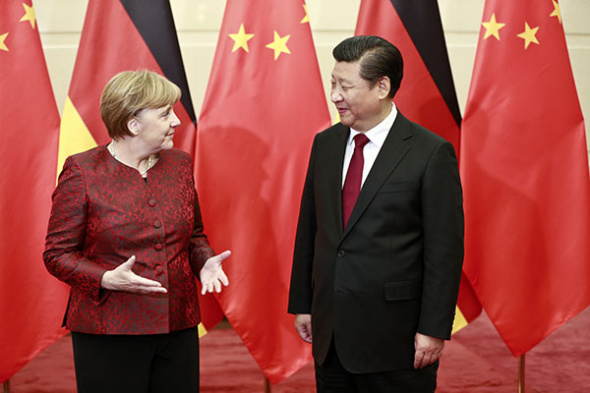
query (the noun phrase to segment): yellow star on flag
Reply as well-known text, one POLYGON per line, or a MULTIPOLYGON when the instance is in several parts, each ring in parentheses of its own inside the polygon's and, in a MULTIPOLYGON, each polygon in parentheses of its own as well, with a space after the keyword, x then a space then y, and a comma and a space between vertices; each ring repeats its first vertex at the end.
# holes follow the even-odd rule
POLYGON ((495 14, 492 14, 492 16, 489 22, 481 22, 485 29, 486 27, 486 32, 484 36, 484 40, 491 36, 493 36, 498 40, 500 40, 499 31, 501 28, 505 27, 505 23, 497 23, 495 14))
POLYGON ((534 28, 530 28, 527 22, 525 22, 525 31, 517 35, 519 37, 525 40, 525 50, 527 49, 531 42, 538 44, 539 44, 538 40, 537 40, 536 36, 535 36, 539 28, 538 26, 534 28))
POLYGON ((285 53, 289 54, 291 53, 286 44, 290 37, 290 35, 285 35, 287 36, 281 37, 275 30, 274 35, 274 41, 266 46, 266 47, 274 50, 274 60, 277 60, 281 53, 285 53))
POLYGON ((247 52, 249 52, 248 41, 254 37, 254 34, 246 34, 243 23, 241 24, 239 30, 237 34, 229 34, 230 38, 231 38, 235 41, 233 46, 232 53, 241 48, 247 52))
POLYGON ((304 3, 303 7, 305 12, 305 16, 304 17, 300 22, 301 24, 305 23, 309 23, 309 16, 307 7, 304 3))
POLYGON ((28 5, 24 3, 22 4, 25 10, 25 14, 20 20, 20 22, 27 21, 29 21, 33 30, 35 27, 35 23, 36 17, 34 9, 32 6, 28 6, 28 5))
POLYGON ((553 4, 554 8, 553 12, 550 15, 550 17, 557 16, 558 19, 560 24, 562 24, 562 20, 561 16, 560 7, 557 1, 553 0, 553 4))
POLYGON ((0 50, 9 51, 8 47, 5 44, 5 40, 9 33, 5 33, 5 34, 0 35, 0 50))

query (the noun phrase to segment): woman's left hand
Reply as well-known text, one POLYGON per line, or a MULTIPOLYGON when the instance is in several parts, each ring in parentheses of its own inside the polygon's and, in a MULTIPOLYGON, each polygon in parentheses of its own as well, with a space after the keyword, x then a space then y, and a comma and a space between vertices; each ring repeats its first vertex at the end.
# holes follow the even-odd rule
POLYGON ((200 279, 202 286, 202 290, 201 294, 204 295, 209 292, 214 292, 221 293, 222 286, 228 286, 229 282, 221 266, 222 262, 231 255, 231 251, 227 250, 219 254, 208 259, 204 265, 200 272, 200 279))

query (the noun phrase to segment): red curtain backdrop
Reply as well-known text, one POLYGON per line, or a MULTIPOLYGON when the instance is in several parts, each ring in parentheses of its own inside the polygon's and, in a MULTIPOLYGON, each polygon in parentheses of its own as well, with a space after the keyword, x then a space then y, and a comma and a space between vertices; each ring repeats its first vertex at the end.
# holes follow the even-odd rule
POLYGON ((67 288, 48 274, 42 260, 42 255, 51 202, 51 195, 56 179, 59 116, 43 54, 34 9, 30 0, 22 1, 7 0, 2 3, 0 18, 0 130, 2 141, 0 145, 1 160, 0 173, 0 381, 5 381, 41 351, 63 335, 65 331, 60 328, 67 297, 67 288))
POLYGON ((558 1, 515 1, 486 0, 474 70, 462 130, 462 154, 461 169, 465 193, 466 231, 466 257, 464 270, 484 308, 508 347, 515 356, 525 353, 555 330, 590 304, 590 188, 584 124, 572 75, 558 1))
MULTIPOLYGON (((400 89, 393 100, 399 110, 410 119, 437 133, 453 144, 458 158, 460 154, 460 131, 461 117, 450 67, 437 0, 362 0, 360 7, 355 35, 376 35, 386 39, 398 47, 404 59, 404 75, 400 89)), ((475 295, 468 279, 463 274, 457 303, 458 311, 454 331, 464 327, 481 313, 481 306, 475 295)))
MULTIPOLYGON (((196 120, 181 55, 171 10, 168 0, 150 0, 148 7, 143 0, 90 0, 84 24, 79 48, 61 126, 60 149, 60 162, 64 161, 67 156, 99 144, 109 143, 109 137, 100 116, 99 105, 101 93, 105 85, 116 73, 126 70, 148 69, 160 73, 179 86, 182 91, 181 101, 173 108, 181 121, 174 140, 175 146, 193 154, 196 136, 196 120)), ((223 315, 213 296, 200 297, 204 328, 210 329, 223 319, 223 315)))
POLYGON ((294 318, 286 312, 296 224, 306 169, 314 134, 331 125, 304 2, 300 0, 228 0, 219 37, 215 58, 199 122, 197 148, 196 175, 205 226, 216 252, 231 248, 233 255, 223 264, 231 283, 217 298, 228 319, 270 381, 276 383, 289 376, 311 360, 311 348, 298 337, 293 325, 294 318))

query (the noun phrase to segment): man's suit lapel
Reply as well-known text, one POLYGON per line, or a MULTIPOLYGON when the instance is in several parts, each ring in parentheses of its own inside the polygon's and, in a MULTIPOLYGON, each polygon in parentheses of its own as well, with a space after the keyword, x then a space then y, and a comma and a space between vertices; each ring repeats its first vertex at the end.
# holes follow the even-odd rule
MULTIPOLYGON (((407 141, 412 135, 408 120, 400 113, 398 113, 395 121, 375 161, 367 178, 364 183, 343 235, 343 237, 347 235, 369 205, 385 181, 406 155, 410 149, 410 145, 407 141)), ((341 194, 339 199, 340 211, 342 205, 341 194)))

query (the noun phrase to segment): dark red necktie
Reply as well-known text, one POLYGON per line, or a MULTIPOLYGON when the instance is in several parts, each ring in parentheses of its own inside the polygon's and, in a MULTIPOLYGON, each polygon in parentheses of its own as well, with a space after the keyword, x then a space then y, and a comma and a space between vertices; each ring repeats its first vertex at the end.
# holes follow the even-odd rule
POLYGON ((343 215, 343 222, 345 228, 360 193, 363 171, 364 161, 363 148, 370 140, 362 133, 354 136, 355 148, 348 169, 342 193, 343 215))

